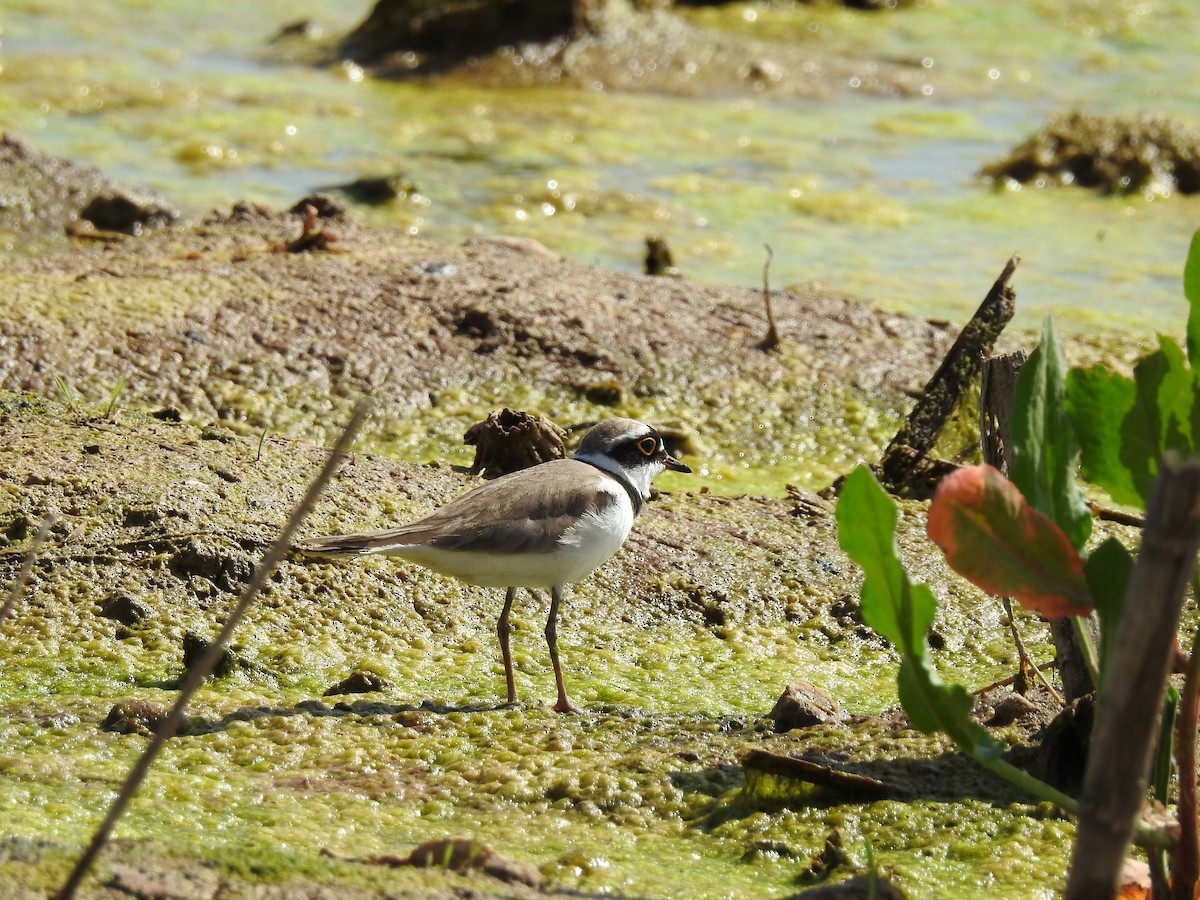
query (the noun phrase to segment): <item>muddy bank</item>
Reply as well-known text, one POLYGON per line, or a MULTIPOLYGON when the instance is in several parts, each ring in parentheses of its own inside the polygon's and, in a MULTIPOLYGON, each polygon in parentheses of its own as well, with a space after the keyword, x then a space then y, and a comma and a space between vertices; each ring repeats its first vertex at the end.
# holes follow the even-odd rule
POLYGON ((643 277, 566 262, 532 242, 495 239, 448 247, 364 227, 339 217, 318 224, 336 237, 328 252, 288 253, 284 246, 301 233, 301 217, 244 206, 200 225, 40 258, 10 261, 0 280, 0 390, 57 393, 56 376, 85 398, 107 397, 123 376, 122 399, 143 408, 175 407, 186 418, 248 434, 269 431, 322 438, 364 393, 379 403, 369 445, 415 459, 441 459, 471 424, 500 406, 538 410, 569 428, 612 414, 655 420, 704 461, 702 474, 713 485, 742 480, 753 491, 790 481, 820 487, 843 470, 848 460, 873 456, 877 444, 952 340, 952 327, 872 310, 832 291, 803 290, 778 292, 773 303, 784 343, 773 353, 756 348, 767 326, 759 292, 705 286, 684 279, 643 277))
POLYGON ((26 253, 42 248, 61 248, 61 234, 69 233, 81 240, 103 241, 116 238, 120 234, 134 235, 175 222, 180 218, 180 210, 162 195, 130 188, 116 182, 94 168, 80 166, 43 154, 11 135, 0 133, 0 184, 3 190, 3 200, 0 204, 0 243, 8 242, 10 250, 17 246, 26 253))

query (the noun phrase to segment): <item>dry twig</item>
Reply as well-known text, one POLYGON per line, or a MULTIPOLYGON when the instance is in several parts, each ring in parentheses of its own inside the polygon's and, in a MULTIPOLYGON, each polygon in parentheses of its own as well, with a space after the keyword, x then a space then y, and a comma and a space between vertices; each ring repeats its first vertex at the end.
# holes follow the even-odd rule
POLYGON ((773 255, 773 250, 769 244, 764 244, 767 254, 763 269, 763 294, 768 327, 765 335, 758 345, 759 350, 772 350, 777 348, 781 342, 778 332, 773 310, 769 280, 769 270, 773 255))
POLYGON ((27 584, 38 552, 48 536, 56 517, 51 512, 44 519, 29 548, 17 577, 13 583, 8 596, 3 606, 0 610, 0 622, 7 618, 17 606, 27 584))
POLYGON ((215 667, 232 633, 269 577, 290 547, 294 534, 339 466, 369 411, 369 400, 359 404, 319 474, 310 484, 305 495, 293 511, 279 536, 269 549, 221 630, 200 659, 188 670, 176 702, 153 735, 142 755, 133 766, 102 823, 57 896, 58 900, 70 900, 107 842, 115 824, 140 786, 154 760, 165 743, 174 733, 183 719, 185 708, 191 697, 215 667))

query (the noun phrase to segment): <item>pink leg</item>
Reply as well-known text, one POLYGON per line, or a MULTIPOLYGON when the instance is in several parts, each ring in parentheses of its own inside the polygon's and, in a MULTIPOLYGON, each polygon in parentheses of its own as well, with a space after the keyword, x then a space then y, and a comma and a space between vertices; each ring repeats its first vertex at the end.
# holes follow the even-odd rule
POLYGON ((545 632, 555 676, 558 696, 556 702, 552 708, 557 712, 564 713, 577 713, 581 711, 571 704, 567 696, 556 644, 557 638, 557 623, 558 611, 562 598, 562 586, 554 586, 551 592, 551 604, 545 632))
POLYGON ((508 588, 503 609, 497 624, 497 632, 500 642, 507 687, 507 702, 512 703, 516 702, 515 682, 512 663, 509 639, 510 632, 509 615, 518 588, 508 588))

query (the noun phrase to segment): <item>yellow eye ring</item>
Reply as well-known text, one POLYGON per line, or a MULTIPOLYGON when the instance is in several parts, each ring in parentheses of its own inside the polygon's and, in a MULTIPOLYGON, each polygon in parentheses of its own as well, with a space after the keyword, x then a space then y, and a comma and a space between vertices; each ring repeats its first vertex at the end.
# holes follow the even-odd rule
POLYGON ((644 456, 649 457, 653 456, 657 452, 658 446, 658 442, 654 437, 647 436, 637 442, 637 448, 644 456))

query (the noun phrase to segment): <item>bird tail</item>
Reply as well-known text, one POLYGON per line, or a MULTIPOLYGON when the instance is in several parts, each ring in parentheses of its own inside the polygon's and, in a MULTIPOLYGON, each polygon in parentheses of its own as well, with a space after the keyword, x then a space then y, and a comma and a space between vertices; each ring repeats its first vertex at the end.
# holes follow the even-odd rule
POLYGON ((393 552, 413 543, 407 528, 398 528, 379 531, 325 536, 303 539, 295 542, 292 547, 307 556, 330 558, 343 558, 393 552))

